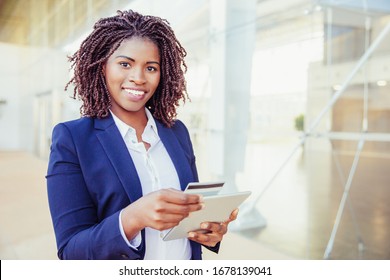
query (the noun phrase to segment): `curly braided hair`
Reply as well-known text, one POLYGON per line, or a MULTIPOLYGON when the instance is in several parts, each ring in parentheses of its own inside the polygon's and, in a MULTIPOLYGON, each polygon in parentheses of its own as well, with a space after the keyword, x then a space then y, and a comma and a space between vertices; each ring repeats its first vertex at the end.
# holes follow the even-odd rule
POLYGON ((95 23, 93 31, 82 43, 78 51, 68 57, 75 76, 66 84, 65 91, 70 84, 74 84, 73 98, 77 98, 82 100, 80 111, 83 116, 102 118, 108 116, 111 105, 110 97, 103 74, 103 67, 107 60, 124 40, 135 36, 148 39, 155 43, 159 49, 161 60, 161 73, 160 82, 154 94, 146 105, 151 111, 154 117, 159 120, 165 125, 170 127, 177 115, 176 108, 182 99, 184 103, 188 98, 184 74, 187 69, 184 59, 186 52, 177 39, 167 20, 158 17, 143 15, 133 11, 118 11, 116 16, 104 18, 95 23))

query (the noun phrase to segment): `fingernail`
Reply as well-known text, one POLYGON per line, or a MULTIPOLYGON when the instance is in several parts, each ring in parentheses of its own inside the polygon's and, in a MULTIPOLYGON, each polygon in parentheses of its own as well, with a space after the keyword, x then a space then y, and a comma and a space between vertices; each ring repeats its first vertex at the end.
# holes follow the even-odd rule
POLYGON ((203 203, 201 203, 200 206, 201 206, 200 210, 204 209, 205 208, 205 204, 203 203))
POLYGON ((189 239, 190 238, 195 238, 195 233, 191 232, 188 234, 189 239))
POLYGON ((208 224, 206 223, 202 223, 201 226, 202 229, 207 229, 208 228, 208 224))
POLYGON ((199 195, 199 202, 204 202, 203 195, 199 195))

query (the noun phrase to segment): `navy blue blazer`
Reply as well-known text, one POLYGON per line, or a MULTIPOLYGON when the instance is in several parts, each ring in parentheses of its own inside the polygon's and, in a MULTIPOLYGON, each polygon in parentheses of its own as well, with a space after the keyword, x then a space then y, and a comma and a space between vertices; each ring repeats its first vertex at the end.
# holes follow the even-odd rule
MULTIPOLYGON (((121 135, 111 115, 102 119, 90 118, 86 117, 76 120, 59 124, 53 129, 52 143, 47 175, 47 186, 50 209, 57 243, 59 259, 143 259, 145 251, 145 234, 142 230, 142 243, 138 251, 130 248, 123 239, 119 227, 119 214, 122 209, 142 196, 141 184, 133 162, 121 135)), ((177 172, 182 190, 189 182, 198 181, 198 177, 192 145, 188 131, 184 124, 178 121, 169 129, 156 120, 159 136, 172 160, 177 172)), ((201 244, 190 241, 192 250, 192 259, 201 259, 201 244)))

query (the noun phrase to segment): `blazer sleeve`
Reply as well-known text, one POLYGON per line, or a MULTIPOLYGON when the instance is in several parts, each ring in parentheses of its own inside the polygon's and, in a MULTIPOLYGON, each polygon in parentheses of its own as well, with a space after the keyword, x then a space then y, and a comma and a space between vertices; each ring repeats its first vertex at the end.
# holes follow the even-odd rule
POLYGON ((47 175, 47 188, 49 204, 51 214, 55 233, 58 251, 58 257, 61 259, 141 259, 140 252, 128 247, 120 232, 119 225, 119 214, 120 210, 101 220, 98 219, 96 206, 86 185, 78 156, 78 152, 70 130, 65 124, 59 124, 53 129, 52 142, 47 175))

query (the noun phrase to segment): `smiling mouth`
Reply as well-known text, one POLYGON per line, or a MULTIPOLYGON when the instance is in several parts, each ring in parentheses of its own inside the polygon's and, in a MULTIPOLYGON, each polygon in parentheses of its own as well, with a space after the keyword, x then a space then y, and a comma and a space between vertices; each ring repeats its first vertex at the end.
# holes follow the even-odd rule
POLYGON ((145 91, 130 89, 125 89, 127 88, 123 89, 128 93, 136 96, 142 96, 146 94, 146 92, 145 91))

